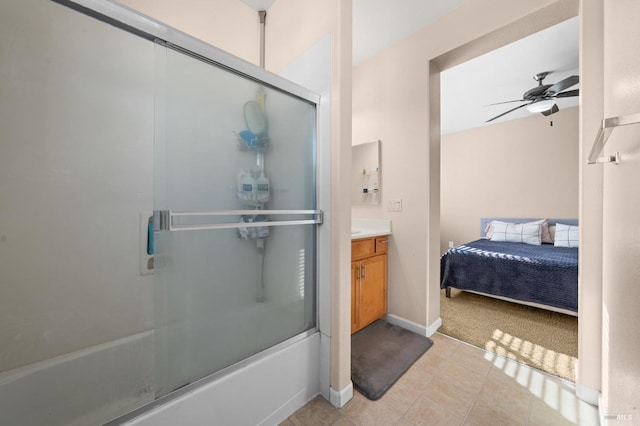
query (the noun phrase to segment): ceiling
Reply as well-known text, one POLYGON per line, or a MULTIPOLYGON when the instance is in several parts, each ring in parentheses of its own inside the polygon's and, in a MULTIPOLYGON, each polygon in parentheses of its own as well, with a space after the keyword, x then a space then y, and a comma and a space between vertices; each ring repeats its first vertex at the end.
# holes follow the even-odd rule
POLYGON ((353 64, 357 65, 420 29, 456 8, 466 0, 376 0, 352 0, 353 64))
POLYGON ((257 11, 266 11, 274 4, 276 0, 240 0, 249 6, 250 7, 257 11))
MULTIPOLYGON (((452 133, 482 126, 486 120, 518 105, 518 103, 490 106, 485 105, 492 103, 521 99, 524 92, 538 84, 532 78, 537 72, 554 71, 545 79, 544 84, 552 84, 570 75, 578 75, 579 41, 579 21, 574 18, 447 70, 441 73, 441 130, 443 134, 452 133)), ((389 47, 469 0, 352 0, 353 10, 353 64, 356 66, 385 48, 389 47)), ((278 0, 240 0, 255 10, 267 10, 278 0)), ((492 122, 497 123, 531 115, 525 107, 492 122)), ((557 103, 560 109, 578 105, 578 97, 559 99, 557 103)))
MULTIPOLYGON (((441 73, 441 132, 445 134, 474 128, 485 125, 485 121, 523 103, 519 102, 500 105, 485 106, 492 103, 521 99, 524 92, 539 84, 532 78, 535 74, 545 71, 554 71, 544 79, 544 84, 553 84, 571 75, 578 75, 579 59, 579 21, 576 17, 454 67, 441 73)), ((492 122, 496 123, 526 117, 532 115, 524 107, 492 122)), ((578 105, 578 97, 557 99, 557 105, 561 109, 578 105)), ((578 84, 570 89, 579 88, 578 84)))
MULTIPOLYGON (((468 0, 401 0, 352 0, 353 26, 353 64, 356 65, 413 33, 468 0)), ((256 11, 267 10, 278 0, 240 0, 256 11)))

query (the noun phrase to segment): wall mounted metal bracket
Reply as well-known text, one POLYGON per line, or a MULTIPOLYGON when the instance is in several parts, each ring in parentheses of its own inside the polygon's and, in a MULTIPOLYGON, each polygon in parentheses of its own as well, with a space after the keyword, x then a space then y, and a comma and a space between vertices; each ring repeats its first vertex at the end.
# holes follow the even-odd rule
POLYGON ((609 163, 619 164, 621 159, 619 151, 613 155, 605 156, 600 156, 614 128, 622 126, 640 123, 640 113, 630 115, 607 118, 603 120, 591 150, 588 160, 588 164, 609 163))

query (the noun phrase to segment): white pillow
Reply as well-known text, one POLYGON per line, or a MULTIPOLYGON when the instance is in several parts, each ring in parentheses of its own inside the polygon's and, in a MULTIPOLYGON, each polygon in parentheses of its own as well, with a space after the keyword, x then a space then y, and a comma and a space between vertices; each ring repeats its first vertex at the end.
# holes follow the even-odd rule
MULTIPOLYGON (((547 219, 543 219, 530 222, 526 223, 526 225, 535 224, 541 224, 541 243, 549 243, 553 244, 553 237, 550 231, 550 227, 548 224, 547 219)), ((506 222, 498 221, 495 220, 488 223, 487 224, 484 231, 485 233, 485 238, 490 239, 493 232, 492 225, 494 222, 503 224, 510 223, 506 222)))
POLYGON ((555 233, 555 240, 554 245, 558 247, 564 247, 577 248, 579 245, 579 227, 565 224, 557 223, 555 233))
POLYGON ((494 220, 493 220, 487 224, 485 228, 485 235, 487 239, 491 239, 493 232, 493 224, 502 224, 506 225, 510 222, 505 222, 494 220))
POLYGON ((541 221, 532 222, 520 224, 509 223, 497 221, 492 221, 491 226, 491 241, 508 242, 516 242, 537 245, 541 245, 541 235, 542 231, 541 226, 541 221))

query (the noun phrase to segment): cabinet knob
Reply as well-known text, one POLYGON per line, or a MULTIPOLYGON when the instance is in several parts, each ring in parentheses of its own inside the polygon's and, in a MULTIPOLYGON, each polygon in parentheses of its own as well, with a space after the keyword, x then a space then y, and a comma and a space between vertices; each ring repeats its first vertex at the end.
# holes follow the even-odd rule
POLYGON ((366 278, 366 265, 362 265, 361 268, 361 278, 364 279, 366 278))

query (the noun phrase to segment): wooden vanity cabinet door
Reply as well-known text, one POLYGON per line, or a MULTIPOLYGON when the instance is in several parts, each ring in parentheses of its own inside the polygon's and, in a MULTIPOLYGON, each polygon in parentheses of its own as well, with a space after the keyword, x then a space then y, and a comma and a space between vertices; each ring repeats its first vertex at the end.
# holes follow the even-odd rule
POLYGON ((375 237, 352 241, 351 288, 351 332, 355 333, 386 314, 387 310, 387 251, 388 237, 375 237))
POLYGON ((379 255, 361 260, 361 269, 358 292, 359 294, 358 325, 361 328, 384 316, 387 311, 387 273, 386 269, 387 265, 387 255, 379 255))

